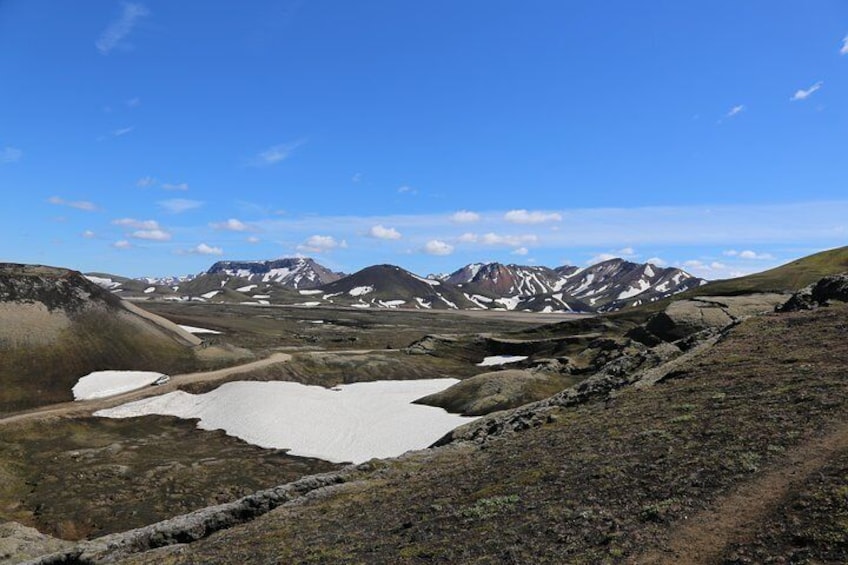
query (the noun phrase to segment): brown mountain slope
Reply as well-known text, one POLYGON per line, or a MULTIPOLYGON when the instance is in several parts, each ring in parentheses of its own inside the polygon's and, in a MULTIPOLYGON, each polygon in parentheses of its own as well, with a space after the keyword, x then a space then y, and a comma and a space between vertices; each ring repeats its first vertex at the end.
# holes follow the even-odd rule
POLYGON ((192 348, 199 340, 168 321, 128 304, 89 281, 78 272, 58 268, 0 263, 0 398, 0 413, 13 411, 72 399, 71 389, 78 378, 92 371, 112 369, 172 371, 185 371, 196 366, 192 348))
POLYGON ((848 509, 846 474, 838 472, 848 412, 848 323, 848 306, 843 304, 807 312, 772 314, 747 320, 729 330, 715 346, 681 364, 651 386, 624 389, 581 404, 569 405, 567 394, 500 418, 502 433, 390 461, 375 462, 349 474, 349 482, 315 491, 259 518, 189 545, 169 547, 125 558, 123 563, 285 563, 554 563, 653 562, 719 562, 736 555, 754 555, 759 563, 775 556, 832 562, 848 561, 843 518, 848 509), (705 541, 695 536, 693 544, 710 544, 710 548, 688 547, 686 556, 675 556, 683 527, 698 518, 718 533, 705 541), (795 509, 804 518, 794 523, 780 517, 781 508, 826 493, 830 518, 795 509), (744 501, 746 496, 771 496, 768 503, 748 513, 745 528, 723 527, 723 520, 738 520, 732 500, 744 501), (798 475, 772 491, 772 479, 796 467, 798 475), (796 466, 805 453, 818 453, 817 459, 796 466))

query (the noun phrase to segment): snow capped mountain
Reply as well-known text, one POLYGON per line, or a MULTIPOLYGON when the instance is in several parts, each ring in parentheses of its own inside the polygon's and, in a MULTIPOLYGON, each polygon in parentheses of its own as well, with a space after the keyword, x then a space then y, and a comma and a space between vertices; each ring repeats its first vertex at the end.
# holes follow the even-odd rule
POLYGON ((505 265, 498 263, 475 263, 462 268, 451 274, 444 282, 459 285, 477 292, 495 294, 501 296, 530 296, 557 291, 556 285, 557 273, 550 268, 533 266, 505 265))
POLYGON ((344 274, 331 271, 310 258, 285 258, 271 261, 218 261, 205 273, 210 275, 223 274, 252 282, 267 283, 273 283, 295 289, 313 289, 342 278, 344 274))
POLYGON ((466 299, 453 285, 447 285, 437 280, 421 277, 394 265, 376 265, 364 269, 334 282, 321 287, 322 294, 313 298, 328 303, 347 305, 359 308, 395 308, 432 309, 461 309, 474 308, 474 304, 466 299))
POLYGON ((583 269, 576 270, 563 276, 559 289, 601 311, 610 311, 655 301, 701 285, 704 281, 676 268, 661 268, 651 264, 639 264, 619 259, 611 259, 583 269))
POLYGON ((126 298, 228 302, 259 305, 284 304, 308 307, 324 305, 336 305, 365 308, 510 310, 538 312, 583 312, 610 311, 655 301, 700 285, 705 282, 679 269, 666 268, 614 259, 584 268, 562 266, 555 268, 494 263, 472 263, 448 275, 431 275, 425 278, 393 265, 375 265, 348 276, 333 272, 308 258, 291 258, 271 261, 223 261, 215 263, 205 272, 195 276, 161 279, 130 279, 99 273, 88 274, 89 279, 103 287, 126 298))

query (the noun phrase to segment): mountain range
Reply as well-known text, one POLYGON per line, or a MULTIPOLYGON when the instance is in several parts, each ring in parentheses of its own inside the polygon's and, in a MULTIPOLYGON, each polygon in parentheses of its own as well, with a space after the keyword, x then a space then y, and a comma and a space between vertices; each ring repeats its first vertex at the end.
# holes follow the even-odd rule
POLYGON ((360 308, 390 308, 476 310, 501 310, 539 312, 604 312, 654 302, 707 283, 678 268, 636 263, 620 259, 610 259, 585 268, 571 266, 549 267, 494 263, 476 263, 467 265, 449 274, 423 277, 393 265, 373 265, 350 275, 332 271, 310 258, 285 258, 268 261, 219 261, 200 274, 178 277, 134 279, 101 273, 88 273, 89 279, 110 291, 126 298, 189 301, 231 302, 262 305, 279 304, 304 306, 339 305, 360 308))

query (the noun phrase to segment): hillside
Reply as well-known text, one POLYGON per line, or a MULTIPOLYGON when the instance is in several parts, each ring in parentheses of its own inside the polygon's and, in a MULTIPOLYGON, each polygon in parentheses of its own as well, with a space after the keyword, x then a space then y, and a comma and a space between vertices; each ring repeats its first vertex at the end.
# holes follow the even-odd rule
POLYGON ((192 348, 201 341, 166 320, 143 311, 106 291, 77 272, 58 268, 0 263, 0 382, 0 413, 73 399, 70 389, 79 377, 96 370, 121 369, 172 371, 194 368, 195 360, 192 348))
POLYGON ((375 265, 321 287, 321 293, 315 295, 313 299, 360 307, 444 309, 468 308, 475 306, 453 287, 435 280, 423 278, 394 265, 375 265))
POLYGON ((757 562, 845 562, 848 557, 843 516, 848 515, 844 466, 848 453, 848 386, 843 374, 848 358, 845 322, 848 305, 835 303, 826 308, 755 316, 709 333, 660 365, 634 370, 626 355, 578 385, 548 399, 510 411, 496 413, 454 431, 439 442, 442 447, 313 477, 189 517, 81 545, 73 554, 95 562, 146 563, 153 559, 164 564, 245 562, 354 563, 585 562, 684 563, 757 562), (227 527, 230 513, 246 515, 263 504, 280 507, 244 524, 227 527), (149 552, 127 553, 146 547, 154 548, 170 540, 182 542, 149 552))
POLYGON ((692 292, 695 295, 730 295, 757 292, 783 292, 796 290, 813 283, 825 276, 848 271, 848 246, 821 252, 800 258, 784 265, 762 272, 737 278, 711 282, 692 292))

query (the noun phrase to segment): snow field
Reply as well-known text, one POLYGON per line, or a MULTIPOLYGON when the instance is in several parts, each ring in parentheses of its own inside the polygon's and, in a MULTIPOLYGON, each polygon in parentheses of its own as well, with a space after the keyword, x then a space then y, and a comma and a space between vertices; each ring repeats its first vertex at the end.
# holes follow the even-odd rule
POLYGON ((99 417, 126 418, 152 414, 169 415, 187 419, 199 418, 198 427, 205 430, 223 429, 227 434, 264 448, 289 449, 291 455, 319 458, 334 462, 363 462, 371 459, 397 456, 409 450, 425 448, 454 428, 475 419, 450 414, 440 408, 411 404, 413 400, 441 391, 456 383, 457 379, 430 379, 406 381, 380 381, 343 385, 330 389, 290 382, 230 382, 206 394, 194 395, 179 391, 130 403, 94 413, 99 417))

